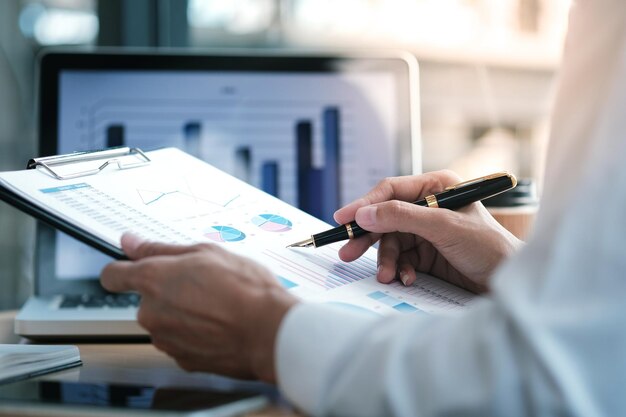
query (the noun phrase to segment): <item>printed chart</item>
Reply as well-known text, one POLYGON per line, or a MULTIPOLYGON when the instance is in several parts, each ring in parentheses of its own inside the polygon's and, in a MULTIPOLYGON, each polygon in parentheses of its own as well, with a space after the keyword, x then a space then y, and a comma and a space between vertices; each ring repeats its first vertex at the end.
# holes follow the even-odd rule
POLYGON ((209 200, 190 193, 179 190, 166 191, 139 189, 137 189, 137 192, 144 205, 151 205, 171 199, 175 200, 172 204, 185 204, 193 203, 198 204, 203 203, 224 208, 225 208, 239 197, 239 195, 229 197, 223 201, 219 201, 209 200))
POLYGON ((400 300, 392 296, 381 291, 375 291, 367 295, 370 299, 376 300, 384 304, 389 306, 395 310, 402 313, 408 313, 421 312, 421 310, 406 302, 400 300))
MULTIPOLYGON (((205 178, 211 175, 211 171, 202 175, 194 174, 190 169, 177 176, 167 176, 158 174, 147 179, 142 179, 133 184, 135 191, 135 201, 145 207, 151 213, 160 217, 164 217, 173 222, 180 222, 195 218, 212 217, 225 212, 230 212, 233 208, 241 206, 242 202, 241 188, 231 182, 212 184, 207 184, 205 178)), ((198 227, 201 231, 207 224, 206 220, 199 223, 198 227)))
POLYGON ((224 243, 225 242, 229 242, 229 243, 241 241, 245 239, 246 235, 241 231, 235 228, 228 226, 213 226, 205 232, 204 236, 216 242, 224 243))
POLYGON ((292 222, 284 217, 274 214, 261 214, 252 218, 252 223, 261 229, 268 232, 286 232, 291 231, 293 226, 292 222))
POLYGON ((312 253, 300 252, 297 259, 290 256, 286 253, 271 249, 267 249, 262 253, 267 257, 267 261, 279 266, 289 276, 298 281, 305 282, 311 287, 324 290, 332 290, 370 277, 376 273, 376 264, 374 260, 363 257, 349 264, 337 260, 336 254, 331 249, 323 248, 312 253))

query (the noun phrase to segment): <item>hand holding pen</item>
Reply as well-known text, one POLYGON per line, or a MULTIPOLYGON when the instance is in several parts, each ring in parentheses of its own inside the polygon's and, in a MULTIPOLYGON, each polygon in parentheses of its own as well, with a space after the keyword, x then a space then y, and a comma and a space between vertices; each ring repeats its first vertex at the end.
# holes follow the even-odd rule
MULTIPOLYGON (((362 198, 337 211, 334 220, 345 225, 356 221, 362 231, 356 232, 363 237, 354 236, 339 252, 341 259, 348 262, 356 259, 380 238, 378 279, 382 282, 389 282, 397 277, 408 286, 415 280, 415 270, 432 274, 477 292, 485 290, 485 282, 495 266, 519 246, 520 242, 497 223, 482 205, 470 204, 511 188, 515 185, 515 178, 507 174, 497 174, 465 182, 449 171, 440 171, 421 175, 390 178, 383 181, 362 198), (424 199, 411 203, 416 195, 428 195, 431 203, 424 199), (455 209, 463 206, 462 210, 456 211, 440 209, 444 207, 455 209)), ((332 240, 337 241, 350 238, 344 225, 323 233, 333 233, 332 240), (336 233, 343 229, 344 235, 336 233)), ((303 246, 311 244, 308 239, 298 243, 303 246)))
MULTIPOLYGON (((412 202, 416 205, 433 208, 442 208, 454 210, 478 201, 489 198, 513 188, 518 184, 515 177, 508 173, 502 172, 448 186, 441 192, 434 194, 427 195, 422 199, 412 202)), ((344 225, 314 235, 310 238, 293 244, 287 247, 318 247, 344 240, 357 238, 367 233, 367 230, 361 228, 355 220, 344 225)))

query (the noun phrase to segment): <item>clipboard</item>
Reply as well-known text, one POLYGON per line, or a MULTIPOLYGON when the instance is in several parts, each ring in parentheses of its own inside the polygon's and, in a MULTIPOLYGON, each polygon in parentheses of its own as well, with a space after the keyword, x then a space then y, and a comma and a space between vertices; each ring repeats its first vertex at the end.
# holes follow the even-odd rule
MULTIPOLYGON (((41 169, 58 180, 66 180, 95 175, 102 172, 109 166, 116 166, 119 170, 137 168, 150 164, 151 160, 140 148, 120 147, 103 150, 82 152, 29 159, 26 170, 34 170, 41 169), (57 168, 92 161, 100 162, 95 168, 87 170, 79 170, 69 173, 60 173, 57 168), (137 162, 124 163, 123 158, 129 156, 138 158, 137 162)), ((29 215, 100 251, 105 254, 119 260, 124 260, 128 259, 122 250, 94 234, 88 232, 63 218, 32 203, 26 198, 0 183, 0 199, 29 215)))
POLYGON ((121 249, 120 238, 128 230, 147 240, 183 245, 208 243, 220 245, 237 254, 257 261, 269 268, 280 283, 295 296, 304 300, 346 303, 382 314, 402 314, 419 311, 430 313, 442 312, 461 308, 473 299, 473 295, 462 289, 420 273, 411 289, 399 284, 384 285, 376 281, 376 249, 369 249, 358 261, 348 264, 338 258, 339 244, 335 243, 312 251, 287 249, 296 236, 308 236, 332 226, 176 148, 166 148, 145 152, 130 147, 110 150, 32 159, 24 171, 0 172, 0 199, 115 259, 128 259, 121 249))

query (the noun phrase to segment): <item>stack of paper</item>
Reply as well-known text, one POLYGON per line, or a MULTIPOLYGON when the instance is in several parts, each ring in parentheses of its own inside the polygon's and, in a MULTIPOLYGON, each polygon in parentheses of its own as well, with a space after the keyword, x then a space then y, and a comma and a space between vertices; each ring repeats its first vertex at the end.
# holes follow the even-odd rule
POLYGON ((31 345, 0 345, 0 383, 4 383, 65 369, 81 365, 81 361, 79 351, 77 347, 73 346, 31 345))

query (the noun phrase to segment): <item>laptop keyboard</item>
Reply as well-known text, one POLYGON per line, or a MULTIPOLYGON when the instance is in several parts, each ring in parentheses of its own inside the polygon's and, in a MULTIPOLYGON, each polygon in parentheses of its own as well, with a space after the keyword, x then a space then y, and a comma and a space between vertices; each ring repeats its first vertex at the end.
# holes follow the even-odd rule
POLYGON ((71 308, 100 308, 104 307, 115 308, 119 308, 138 307, 140 300, 140 296, 137 294, 85 294, 81 295, 65 295, 59 307, 64 309, 71 308))

